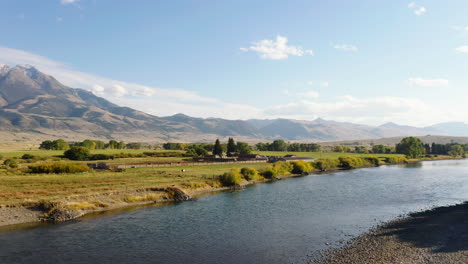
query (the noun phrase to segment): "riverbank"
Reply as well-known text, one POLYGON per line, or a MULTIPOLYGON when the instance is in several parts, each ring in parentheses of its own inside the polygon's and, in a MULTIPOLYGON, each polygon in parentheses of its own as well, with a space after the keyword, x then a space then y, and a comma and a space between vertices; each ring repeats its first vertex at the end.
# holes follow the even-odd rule
MULTIPOLYGON (((179 190, 188 197, 227 190, 231 188, 221 186, 219 182, 201 172, 208 170, 219 175, 228 168, 223 165, 193 167, 181 173, 179 168, 165 168, 169 171, 131 169, 133 172, 84 174, 75 176, 69 175, 59 176, 50 175, 26 176, 7 176, 5 184, 16 186, 25 185, 25 188, 21 189, 21 194, 13 188, 9 197, 7 193, 3 193, 7 199, 14 195, 22 199, 21 203, 17 202, 0 205, 0 226, 20 224, 30 222, 71 220, 92 213, 151 204, 160 204, 182 200, 174 197, 174 189, 179 190), (30 197, 42 196, 44 200, 34 201, 30 197)), ((241 184, 242 187, 254 184, 272 181, 268 179, 253 181, 248 181, 244 179, 241 184)), ((331 173, 344 170, 335 168, 322 172, 315 170, 308 174, 314 174, 331 173)), ((277 177, 281 179, 302 175, 291 174, 277 177)), ((262 168, 268 164, 254 164, 258 168, 262 168)), ((370 165, 358 168, 374 167, 370 165)), ((244 165, 234 165, 239 167, 244 165)))
POLYGON ((407 217, 391 221, 376 228, 363 235, 349 241, 345 247, 323 253, 324 259, 311 260, 311 263, 330 264, 358 263, 362 264, 371 263, 401 263, 405 264, 426 263, 468 263, 468 218, 468 202, 457 205, 437 208, 430 210, 411 214, 407 217))

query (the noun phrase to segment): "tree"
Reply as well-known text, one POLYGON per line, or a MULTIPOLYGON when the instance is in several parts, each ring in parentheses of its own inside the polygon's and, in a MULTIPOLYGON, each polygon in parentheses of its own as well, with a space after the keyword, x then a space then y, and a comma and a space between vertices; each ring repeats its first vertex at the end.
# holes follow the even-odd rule
POLYGON ((287 149, 287 145, 288 145, 284 140, 278 139, 280 140, 275 140, 271 145, 272 151, 286 151, 287 149))
POLYGON ((213 148, 213 155, 217 155, 222 156, 223 152, 222 147, 218 138, 215 142, 215 144, 213 148))
POLYGON ((85 147, 75 146, 64 152, 64 157, 69 159, 72 160, 89 160, 90 154, 90 153, 89 149, 85 147))
POLYGON ((85 140, 81 143, 82 146, 87 148, 91 150, 97 149, 96 148, 96 142, 92 140, 87 139, 85 140))
POLYGON ((461 145, 457 144, 455 144, 450 147, 450 152, 449 150, 448 154, 454 157, 459 156, 463 156, 465 154, 465 150, 464 149, 461 145))
POLYGON ((412 137, 408 137, 403 139, 400 143, 396 145, 396 152, 400 154, 404 154, 409 158, 417 158, 424 154, 425 149, 424 148, 423 144, 419 138, 412 137))
POLYGON ((142 148, 142 144, 141 143, 133 142, 131 143, 126 144, 126 149, 140 149, 142 148))
POLYGON ((234 154, 232 153, 236 153, 238 150, 236 146, 235 142, 233 138, 229 138, 228 140, 227 147, 227 155, 230 156, 234 154))
POLYGON ((236 148, 240 155, 241 154, 248 154, 252 153, 252 150, 248 143, 243 142, 239 142, 238 140, 236 147, 236 148))

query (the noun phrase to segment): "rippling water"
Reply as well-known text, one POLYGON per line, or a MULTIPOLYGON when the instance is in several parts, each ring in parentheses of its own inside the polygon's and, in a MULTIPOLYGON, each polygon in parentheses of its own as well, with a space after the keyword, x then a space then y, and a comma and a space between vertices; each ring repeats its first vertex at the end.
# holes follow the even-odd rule
POLYGON ((201 197, 196 201, 177 204, 169 206, 149 207, 56 225, 40 225, 29 229, 0 232, 0 263, 203 263, 304 263, 308 256, 328 247, 325 242, 337 247, 344 241, 365 231, 372 226, 409 212, 442 205, 453 204, 468 200, 468 160, 452 160, 419 163, 402 166, 387 166, 329 174, 308 176, 253 186, 239 192, 227 192, 201 197))

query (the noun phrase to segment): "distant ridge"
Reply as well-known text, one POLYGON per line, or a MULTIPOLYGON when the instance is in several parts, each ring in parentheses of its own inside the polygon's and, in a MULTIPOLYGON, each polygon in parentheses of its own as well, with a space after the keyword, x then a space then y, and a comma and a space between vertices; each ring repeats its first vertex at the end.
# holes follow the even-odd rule
POLYGON ((116 105, 86 90, 67 87, 51 76, 47 75, 28 65, 9 66, 0 64, 0 136, 7 140, 39 140, 45 138, 65 137, 71 140, 87 138, 119 139, 129 141, 152 142, 163 142, 170 141, 193 142, 211 141, 217 138, 235 137, 249 142, 282 139, 293 141, 329 141, 382 138, 387 137, 435 135, 460 136, 468 136, 468 125, 463 123, 445 123, 423 128, 405 126, 389 123, 376 127, 351 123, 330 121, 322 119, 311 121, 280 119, 262 120, 258 119, 244 120, 229 120, 218 118, 194 118, 181 113, 171 116, 159 117, 129 108, 116 105))

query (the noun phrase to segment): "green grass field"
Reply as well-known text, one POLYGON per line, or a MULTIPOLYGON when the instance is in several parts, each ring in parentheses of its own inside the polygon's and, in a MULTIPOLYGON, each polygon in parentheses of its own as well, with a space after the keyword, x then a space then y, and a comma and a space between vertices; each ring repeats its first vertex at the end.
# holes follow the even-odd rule
POLYGON ((366 154, 348 153, 326 152, 284 152, 264 151, 257 151, 253 153, 257 153, 261 155, 272 156, 283 156, 288 154, 292 154, 301 157, 311 157, 317 159, 336 159, 340 157, 346 156, 365 157, 380 157, 384 158, 386 157, 397 156, 404 157, 404 155, 398 154, 366 154))
MULTIPOLYGON (((203 186, 210 183, 219 176, 233 168, 249 167, 261 170, 273 166, 267 163, 250 163, 248 164, 229 164, 215 165, 139 168, 127 169, 123 172, 101 171, 94 171, 86 173, 70 174, 44 174, 32 175, 20 170, 8 169, 4 168, 0 169, 0 205, 17 205, 37 202, 43 200, 54 201, 65 200, 69 201, 78 200, 87 200, 110 193, 122 193, 153 188, 159 188, 172 185, 191 186, 203 186)), ((64 162, 76 162, 58 158, 64 151, 31 150, 27 151, 4 152, 0 153, 4 159, 15 156, 21 168, 26 168, 28 165, 59 161, 64 162), (43 158, 38 160, 28 161, 19 158, 26 153, 43 158)), ((259 154, 271 156, 283 156, 287 154, 294 154, 298 156, 311 157, 318 159, 335 159, 341 156, 354 156, 363 157, 374 156, 378 157, 403 156, 392 154, 379 154, 375 155, 369 154, 339 153, 297 152, 254 152, 259 154)), ((111 162, 128 163, 149 162, 173 162, 182 161, 183 157, 137 157, 135 158, 123 158, 107 161, 111 162)), ((125 153, 138 154, 154 150, 92 150, 91 154, 114 154, 125 153)), ((82 163, 95 162, 97 161, 80 161, 82 163)))
POLYGON ((272 165, 265 163, 259 163, 255 164, 230 164, 198 166, 145 168, 128 169, 124 172, 110 172, 110 171, 73 174, 51 174, 0 176, 0 205, 10 205, 21 204, 27 202, 37 202, 41 200, 73 200, 73 197, 91 197, 105 193, 125 192, 149 188, 154 188, 178 184, 205 183, 233 168, 249 167, 259 169, 267 168, 272 165), (183 169, 187 170, 184 172, 180 171, 183 169))

